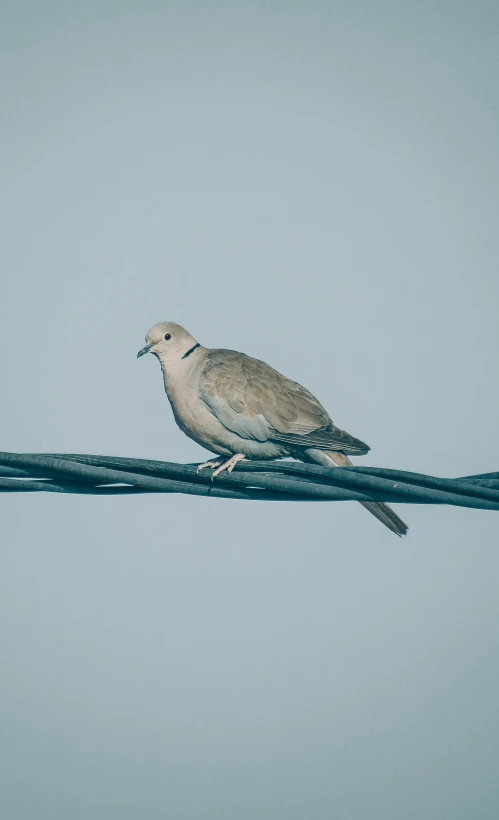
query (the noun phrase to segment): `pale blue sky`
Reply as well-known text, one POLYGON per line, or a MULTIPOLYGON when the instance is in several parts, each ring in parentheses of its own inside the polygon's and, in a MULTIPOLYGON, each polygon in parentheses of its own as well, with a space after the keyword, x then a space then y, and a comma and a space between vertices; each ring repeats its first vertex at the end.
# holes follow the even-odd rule
MULTIPOLYGON (((236 348, 263 359, 315 392, 338 424, 373 447, 362 463, 453 476, 499 469, 497 358, 499 294, 497 224, 499 199, 498 10, 496 3, 315 2, 311 3, 66 2, 3 3, 0 46, 2 133, 1 335, 3 400, 0 409, 4 450, 106 453, 180 461, 204 460, 206 453, 176 429, 155 360, 134 358, 149 327, 160 319, 180 322, 204 345, 236 348)), ((0 811, 8 820, 304 820, 492 820, 498 816, 499 518, 496 513, 446 508, 397 507, 411 529, 401 542, 355 504, 305 505, 250 504, 185 497, 84 498, 37 494, 1 496, 0 576, 1 720, 0 811)))

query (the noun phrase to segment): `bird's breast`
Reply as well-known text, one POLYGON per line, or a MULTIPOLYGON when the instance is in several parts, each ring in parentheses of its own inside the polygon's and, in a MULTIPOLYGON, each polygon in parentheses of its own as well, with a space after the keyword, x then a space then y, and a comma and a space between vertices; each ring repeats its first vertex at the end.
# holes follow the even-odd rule
POLYGON ((213 451, 227 453, 231 452, 220 439, 222 427, 199 395, 199 376, 195 369, 179 375, 173 374, 164 374, 165 390, 171 405, 173 414, 177 424, 184 433, 197 442, 213 451))

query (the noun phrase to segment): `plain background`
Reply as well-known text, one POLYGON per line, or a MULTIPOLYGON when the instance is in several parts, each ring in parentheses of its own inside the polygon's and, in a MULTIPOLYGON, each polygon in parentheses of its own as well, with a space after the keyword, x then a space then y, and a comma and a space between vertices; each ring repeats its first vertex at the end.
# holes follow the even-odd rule
MULTIPOLYGON (((498 6, 491 2, 126 2, 6 2, 1 23, 2 211, 0 332, 2 450, 101 453, 189 462, 204 460, 207 453, 176 430, 153 356, 135 361, 148 327, 160 320, 178 321, 206 346, 232 347, 264 359, 317 394, 337 424, 372 445, 363 463, 451 476, 499 470, 498 398, 498 6)), ((92 498, 18 494, 0 497, 1 815, 9 820, 304 820, 491 820, 499 815, 498 514, 454 508, 398 507, 411 529, 401 542, 355 504, 305 505, 254 504, 183 497, 92 498)))

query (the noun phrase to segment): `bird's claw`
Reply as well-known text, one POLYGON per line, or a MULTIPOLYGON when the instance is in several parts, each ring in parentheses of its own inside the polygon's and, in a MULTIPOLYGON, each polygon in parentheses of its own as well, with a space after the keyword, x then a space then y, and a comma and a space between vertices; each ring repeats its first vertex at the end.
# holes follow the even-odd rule
POLYGON ((208 461, 204 463, 199 465, 196 469, 197 474, 202 470, 206 468, 214 468, 220 466, 223 460, 222 459, 218 459, 214 461, 208 461))
POLYGON ((211 478, 213 478, 225 471, 230 474, 238 462, 246 458, 241 454, 236 454, 227 460, 222 457, 213 461, 208 461, 198 466, 196 471, 197 473, 206 468, 215 468, 211 478))

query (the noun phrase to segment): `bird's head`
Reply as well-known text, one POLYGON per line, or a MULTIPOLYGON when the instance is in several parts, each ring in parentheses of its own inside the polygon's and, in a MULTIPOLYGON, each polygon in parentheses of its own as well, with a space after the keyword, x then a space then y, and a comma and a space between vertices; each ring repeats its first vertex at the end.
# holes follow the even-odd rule
POLYGON ((153 326, 148 332, 145 338, 146 344, 137 354, 137 359, 147 353, 152 353, 159 359, 162 365, 174 364, 175 362, 180 361, 192 352, 199 347, 195 339, 183 328, 177 324, 170 322, 162 322, 153 326))

